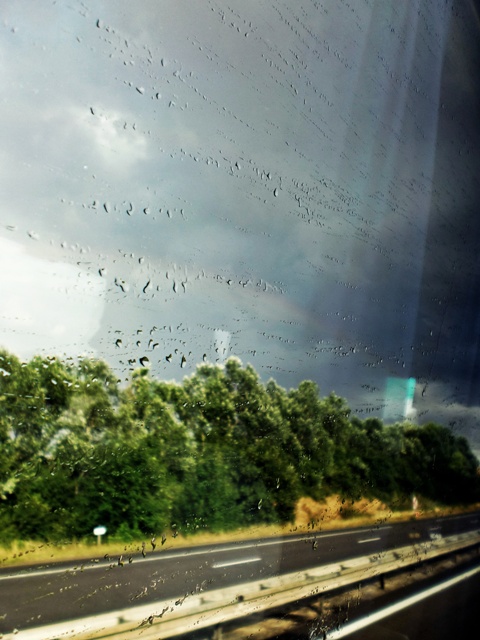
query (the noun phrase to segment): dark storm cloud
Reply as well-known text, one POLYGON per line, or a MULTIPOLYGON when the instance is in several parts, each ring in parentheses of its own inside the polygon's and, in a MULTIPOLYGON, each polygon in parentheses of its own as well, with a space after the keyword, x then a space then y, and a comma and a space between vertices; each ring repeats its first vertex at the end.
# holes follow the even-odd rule
POLYGON ((421 380, 424 398, 428 398, 430 383, 440 382, 452 386, 456 401, 471 406, 480 405, 480 221, 478 205, 480 201, 480 121, 480 88, 477 80, 480 66, 479 11, 472 2, 458 3, 453 14, 442 76, 437 142, 435 152, 435 165, 432 202, 429 213, 429 223, 426 241, 421 295, 415 342, 414 374, 421 380))
POLYGON ((443 53, 449 26, 449 12, 432 5, 376 3, 373 7, 364 36, 365 49, 357 67, 356 80, 351 90, 353 97, 347 117, 349 123, 343 145, 338 176, 350 205, 339 217, 343 224, 343 234, 336 244, 340 277, 329 290, 327 299, 319 292, 314 306, 318 314, 326 306, 339 310, 335 333, 346 354, 355 347, 355 357, 345 357, 343 364, 325 371, 327 384, 342 392, 350 386, 359 402, 365 399, 360 389, 366 387, 380 389, 379 404, 387 376, 410 377, 425 241, 431 197, 443 53), (373 41, 377 46, 366 46, 373 41))
MULTIPOLYGON (((12 97, 2 105, 6 132, 0 154, 6 183, 2 232, 25 249, 11 254, 41 259, 54 287, 59 283, 57 263, 76 267, 79 279, 99 292, 95 310, 102 328, 82 340, 110 362, 123 378, 147 355, 154 375, 179 379, 204 358, 218 359, 219 335, 229 352, 254 365, 265 380, 272 375, 284 386, 296 386, 304 377, 316 380, 324 394, 333 389, 359 410, 382 414, 387 377, 417 377, 426 382, 451 385, 452 391, 476 380, 475 322, 478 305, 474 292, 478 268, 473 248, 479 231, 472 213, 476 195, 478 134, 472 124, 478 97, 472 79, 479 60, 472 53, 475 20, 456 15, 451 2, 339 2, 263 3, 171 0, 167 2, 72 3, 32 9, 15 2, 2 16, 2 81, 12 97), (447 370, 452 352, 460 365, 447 370), (461 341, 456 329, 466 317, 461 341)), ((12 304, 35 318, 27 287, 20 282, 12 304)), ((46 349, 41 329, 32 324, 28 349, 46 349)), ((58 347, 73 356, 83 345, 58 341, 58 347)), ((431 394, 430 410, 441 394, 431 394)))

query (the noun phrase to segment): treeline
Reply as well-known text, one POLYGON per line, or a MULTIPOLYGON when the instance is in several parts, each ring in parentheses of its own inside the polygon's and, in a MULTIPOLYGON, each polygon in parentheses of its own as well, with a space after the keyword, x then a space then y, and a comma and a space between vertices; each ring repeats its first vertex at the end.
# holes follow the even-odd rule
POLYGON ((453 435, 447 428, 433 423, 421 426, 405 423, 386 426, 377 417, 362 420, 352 415, 344 399, 333 394, 321 398, 316 384, 308 380, 288 392, 272 380, 264 385, 251 365, 244 366, 234 357, 221 366, 203 364, 180 384, 151 379, 147 369, 136 370, 125 389, 104 361, 85 359, 70 367, 59 359, 36 357, 25 363, 6 351, 0 351, 0 541, 19 539, 56 540, 88 537, 96 525, 106 525, 110 534, 126 540, 174 529, 185 534, 202 528, 217 532, 251 524, 291 522, 296 501, 303 495, 319 500, 334 492, 352 499, 360 497, 378 498, 395 508, 410 505, 412 494, 446 504, 478 501, 480 491, 477 461, 465 438, 453 435))

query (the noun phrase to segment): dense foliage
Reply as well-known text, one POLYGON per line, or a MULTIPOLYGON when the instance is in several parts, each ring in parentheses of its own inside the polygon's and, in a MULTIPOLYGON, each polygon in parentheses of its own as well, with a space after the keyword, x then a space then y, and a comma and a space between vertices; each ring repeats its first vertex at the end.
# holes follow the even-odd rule
POLYGON ((273 381, 263 384, 251 365, 244 366, 233 357, 222 366, 203 364, 180 384, 152 380, 147 369, 136 370, 127 388, 122 388, 105 362, 85 359, 70 367, 58 359, 36 357, 24 364, 6 351, 0 351, 0 537, 4 542, 14 538, 55 540, 88 537, 95 525, 106 525, 109 533, 125 540, 142 535, 156 535, 170 528, 187 533, 202 527, 216 532, 250 524, 288 522, 293 518, 295 503, 301 495, 319 499, 336 492, 346 497, 377 497, 393 506, 408 503, 413 493, 442 503, 471 502, 479 499, 478 463, 465 439, 434 423, 418 426, 406 423, 385 426, 378 418, 359 419, 351 415, 345 400, 333 394, 321 398, 316 384, 308 380, 288 392, 273 381))

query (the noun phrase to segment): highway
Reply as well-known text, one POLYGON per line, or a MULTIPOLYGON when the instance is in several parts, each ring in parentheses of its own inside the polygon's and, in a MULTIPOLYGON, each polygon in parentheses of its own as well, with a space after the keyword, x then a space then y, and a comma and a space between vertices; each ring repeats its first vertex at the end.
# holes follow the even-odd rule
POLYGON ((16 629, 20 630, 156 602, 169 598, 178 598, 179 604, 191 594, 238 584, 239 596, 242 592, 242 584, 348 559, 379 553, 412 543, 427 542, 433 539, 480 528, 480 512, 450 517, 391 524, 387 521, 368 527, 318 532, 308 534, 199 547, 161 549, 128 557, 94 558, 81 564, 65 563, 32 566, 17 570, 4 568, 0 572, 0 633, 11 633, 16 629))
POLYGON ((413 591, 400 598, 383 607, 374 601, 370 611, 366 611, 326 635, 327 640, 339 640, 343 638, 351 640, 449 640, 453 637, 477 637, 479 624, 478 601, 480 590, 480 566, 477 565, 447 577, 443 580, 413 591))

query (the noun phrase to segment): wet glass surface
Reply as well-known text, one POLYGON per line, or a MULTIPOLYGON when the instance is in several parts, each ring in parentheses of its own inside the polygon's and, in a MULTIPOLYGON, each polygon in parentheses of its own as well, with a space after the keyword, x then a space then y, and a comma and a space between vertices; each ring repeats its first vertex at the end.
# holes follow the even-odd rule
MULTIPOLYGON (((299 499, 304 499, 304 534, 318 529, 322 511, 308 512, 308 500, 320 502, 331 494, 341 519, 368 509, 354 502, 367 497, 412 512, 438 504, 473 500, 479 450, 479 195, 479 11, 477 2, 289 1, 195 0, 36 3, 9 0, 0 6, 2 97, 2 211, 0 219, 0 543, 5 545, 3 564, 28 551, 36 562, 41 546, 110 540, 126 546, 106 563, 127 567, 177 543, 177 536, 283 524, 296 531, 299 499), (32 546, 7 547, 22 539, 32 546)), ((147 584, 136 578, 128 596, 133 602, 158 589, 155 573, 147 584)), ((243 580, 257 578, 254 552, 241 557, 243 580)), ((280 550, 267 559, 273 574, 283 562, 280 550)), ((78 586, 82 608, 95 589, 78 586)), ((169 573, 183 588, 183 567, 169 573)), ((188 582, 190 591, 201 583, 201 572, 188 582)), ((43 563, 63 558, 56 547, 43 563)), ((307 547, 316 552, 317 539, 308 537, 307 547)))

